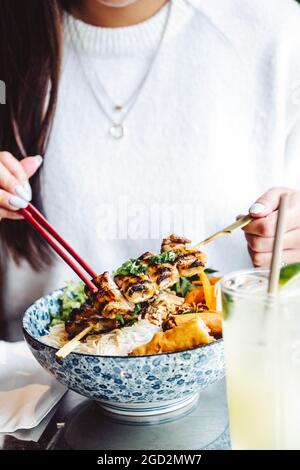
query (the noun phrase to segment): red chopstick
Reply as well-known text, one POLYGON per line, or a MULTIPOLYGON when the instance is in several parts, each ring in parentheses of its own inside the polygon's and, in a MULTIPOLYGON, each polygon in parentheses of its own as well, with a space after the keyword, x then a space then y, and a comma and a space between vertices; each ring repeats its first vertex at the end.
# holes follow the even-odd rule
POLYGON ((72 256, 83 269, 94 279, 98 274, 90 268, 87 264, 74 250, 56 231, 54 228, 36 208, 31 203, 24 209, 20 209, 20 212, 26 221, 31 224, 34 229, 48 242, 57 253, 71 268, 82 280, 92 292, 96 293, 98 289, 88 276, 82 271, 80 269, 71 257, 72 256), (62 247, 66 250, 65 252, 62 247), (67 252, 71 255, 69 256, 67 252))
POLYGON ((75 251, 58 233, 42 214, 31 204, 29 204, 26 209, 31 213, 34 218, 51 234, 70 254, 83 268, 92 278, 96 278, 97 274, 75 251))

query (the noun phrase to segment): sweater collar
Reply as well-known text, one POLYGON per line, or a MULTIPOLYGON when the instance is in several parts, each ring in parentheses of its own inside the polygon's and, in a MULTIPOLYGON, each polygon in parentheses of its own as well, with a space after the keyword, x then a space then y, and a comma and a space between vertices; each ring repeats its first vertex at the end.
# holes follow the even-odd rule
POLYGON ((69 14, 65 14, 65 38, 66 44, 78 35, 80 39, 76 46, 80 50, 88 54, 100 56, 121 56, 131 55, 148 50, 152 50, 156 48, 164 29, 165 23, 169 14, 168 9, 171 7, 165 38, 165 42, 181 31, 193 12, 185 0, 171 0, 171 4, 168 3, 164 6, 153 16, 147 20, 133 26, 113 28, 99 27, 88 24, 76 18, 69 14))

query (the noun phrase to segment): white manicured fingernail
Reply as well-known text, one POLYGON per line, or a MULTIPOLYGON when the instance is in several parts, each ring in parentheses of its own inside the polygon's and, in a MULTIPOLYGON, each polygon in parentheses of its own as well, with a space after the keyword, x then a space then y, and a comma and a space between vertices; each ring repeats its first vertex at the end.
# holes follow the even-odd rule
POLYGON ((9 200, 9 204, 18 209, 22 209, 27 207, 28 206, 28 202, 21 198, 17 196, 11 196, 9 200))
POLYGON ((249 212, 255 214, 259 214, 265 211, 265 206, 263 204, 259 203, 255 203, 250 207, 249 212))
POLYGON ((41 155, 37 155, 33 157, 36 161, 39 167, 41 165, 43 161, 43 157, 41 155))
POLYGON ((32 198, 32 190, 30 185, 28 181, 25 181, 23 184, 23 188, 24 188, 29 198, 29 202, 32 198))
POLYGON ((15 194, 21 198, 28 202, 31 200, 32 196, 32 191, 29 183, 27 181, 15 187, 15 194))

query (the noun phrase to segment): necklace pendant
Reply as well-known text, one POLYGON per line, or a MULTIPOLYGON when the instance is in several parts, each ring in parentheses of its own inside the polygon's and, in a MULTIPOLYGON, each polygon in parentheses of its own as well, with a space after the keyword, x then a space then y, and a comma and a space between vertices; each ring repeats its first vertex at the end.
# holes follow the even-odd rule
POLYGON ((115 111, 122 111, 123 110, 123 106, 121 105, 115 105, 115 111))
POLYGON ((124 128, 123 124, 114 124, 109 128, 109 132, 110 136, 117 140, 119 140, 123 138, 124 136, 124 128))

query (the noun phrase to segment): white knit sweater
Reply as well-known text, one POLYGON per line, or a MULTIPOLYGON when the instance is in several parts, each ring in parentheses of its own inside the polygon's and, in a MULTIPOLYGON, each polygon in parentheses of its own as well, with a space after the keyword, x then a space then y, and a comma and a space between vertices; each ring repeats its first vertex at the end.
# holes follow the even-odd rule
MULTIPOLYGON (((300 188, 300 7, 292 0, 174 0, 165 39, 143 90, 125 122, 127 132, 123 139, 116 141, 108 135, 109 124, 93 94, 72 47, 68 30, 65 35, 64 62, 54 125, 42 172, 43 194, 45 209, 49 219, 61 233, 98 272, 115 268, 126 259, 140 255, 145 250, 158 250, 161 238, 173 232, 190 237, 195 242, 235 220, 237 214, 244 213, 259 195, 273 185, 287 185, 300 188)), ((112 113, 111 106, 99 83, 99 78, 116 103, 126 101, 141 79, 161 36, 168 9, 168 5, 152 18, 138 25, 115 29, 95 27, 70 18, 71 26, 75 21, 83 42, 78 45, 90 80, 103 104, 112 113)), ((50 290, 61 286, 65 280, 76 276, 60 261, 42 274, 36 274, 24 263, 18 268, 6 260, 5 315, 17 316, 35 299, 50 290)), ((250 262, 242 232, 215 242, 208 248, 209 264, 223 272, 249 266, 250 262)))

